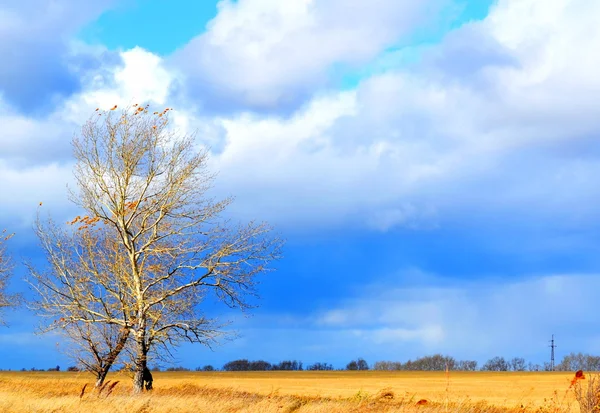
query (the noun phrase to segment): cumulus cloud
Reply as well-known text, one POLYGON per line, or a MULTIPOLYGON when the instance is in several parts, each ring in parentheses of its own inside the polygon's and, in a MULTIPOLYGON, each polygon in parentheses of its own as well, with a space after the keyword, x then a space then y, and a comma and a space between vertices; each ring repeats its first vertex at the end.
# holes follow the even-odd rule
POLYGON ((83 87, 82 91, 66 101, 61 109, 62 115, 66 117, 77 118, 86 117, 98 106, 105 108, 111 107, 115 104, 123 106, 137 102, 148 102, 159 105, 166 105, 170 88, 175 79, 174 75, 165 69, 161 58, 139 47, 124 51, 119 53, 122 64, 107 68, 104 73, 97 73, 89 77, 83 87))
POLYGON ((14 106, 0 98, 0 123, 3 127, 0 142, 0 175, 2 179, 1 189, 3 194, 11 194, 3 198, 0 208, 2 224, 16 226, 29 226, 38 204, 42 202, 61 217, 75 210, 68 200, 67 183, 74 189, 72 174, 73 161, 70 142, 75 134, 79 133, 81 126, 94 112, 96 107, 108 108, 116 104, 123 106, 136 102, 148 102, 158 105, 165 105, 168 93, 173 77, 162 68, 162 62, 157 56, 138 48, 119 53, 118 64, 104 66, 99 70, 87 73, 82 79, 81 90, 55 106, 51 112, 44 116, 36 116, 22 113, 14 106))
POLYGON ((442 3, 438 0, 420 2, 391 0, 366 1, 362 0, 304 0, 291 3, 274 0, 245 0, 237 1, 223 0, 218 3, 218 14, 208 25, 208 30, 193 40, 174 56, 174 61, 188 77, 195 93, 201 96, 205 95, 208 109, 243 109, 289 111, 311 96, 315 88, 326 85, 331 71, 335 65, 357 65, 368 62, 424 20, 424 11, 442 3))
MULTIPOLYGON (((595 352, 599 337, 593 332, 597 323, 595 315, 600 309, 594 294, 600 286, 600 278, 597 273, 526 275, 511 278, 479 276, 470 280, 459 280, 411 269, 390 275, 371 278, 363 283, 352 293, 342 296, 333 296, 317 308, 307 307, 290 314, 271 314, 258 312, 253 318, 236 317, 234 325, 243 340, 221 346, 216 357, 225 362, 241 356, 272 361, 288 359, 300 359, 306 362, 327 361, 342 367, 350 360, 360 356, 372 363, 378 360, 404 361, 436 353, 448 354, 459 359, 477 360, 481 364, 493 356, 524 357, 529 361, 539 362, 544 360, 550 335, 554 333, 560 344, 561 354, 573 352, 595 352), (264 344, 258 347, 252 344, 259 341, 264 344)), ((193 354, 191 349, 184 350, 182 354, 193 354)))
POLYGON ((2 139, 0 139, 0 158, 16 167, 39 164, 47 162, 64 160, 68 155, 67 147, 68 143, 64 135, 65 131, 63 120, 50 117, 42 120, 35 119, 19 113, 0 99, 0 125, 2 125, 2 139))
MULTIPOLYGON (((27 226, 40 200, 63 212, 67 201, 65 184, 71 181, 70 139, 95 108, 145 101, 176 108, 172 115, 174 126, 187 134, 198 130, 197 143, 212 148, 211 168, 220 172, 216 186, 219 195, 236 195, 232 212, 236 217, 267 219, 282 228, 315 232, 338 228, 390 231, 399 227, 433 229, 458 222, 461 228, 489 222, 502 228, 512 220, 544 229, 565 226, 581 230, 597 223, 600 189, 595 179, 600 173, 600 121, 597 115, 600 81, 595 72, 600 63, 600 32, 595 17, 600 14, 600 3, 589 0, 497 0, 486 19, 466 24, 423 52, 422 61, 408 68, 392 68, 364 79, 353 91, 334 91, 327 86, 329 71, 336 65, 360 65, 373 59, 420 19, 417 3, 380 0, 373 2, 311 1, 287 3, 264 0, 224 1, 208 30, 167 60, 139 48, 115 53, 68 41, 72 31, 109 3, 87 6, 66 1, 38 2, 45 10, 28 23, 23 10, 34 2, 11 6, 0 3, 0 54, 17 56, 0 69, 0 183, 3 196, 1 217, 27 226), (43 99, 64 94, 43 116, 27 113, 38 98, 43 99), (234 107, 239 113, 219 110, 234 107)), ((537 354, 528 342, 545 346, 549 330, 562 335, 564 349, 592 350, 599 340, 588 334, 598 310, 593 292, 599 288, 596 274, 531 276, 520 280, 488 280, 449 284, 437 278, 416 286, 394 278, 381 280, 351 297, 304 317, 293 327, 278 327, 266 332, 250 325, 243 326, 246 337, 270 343, 273 357, 289 358, 283 344, 292 340, 316 361, 344 354, 388 358, 422 356, 423 350, 447 352, 459 357, 490 357, 490 348, 507 356, 537 354), (325 354, 322 342, 332 343, 325 354)), ((571 250, 576 243, 568 242, 547 247, 571 250)))
POLYGON ((502 0, 494 4, 487 19, 462 26, 425 52, 422 62, 411 68, 396 68, 364 79, 354 91, 319 90, 317 79, 334 62, 361 63, 371 59, 411 24, 391 25, 420 11, 413 4, 383 1, 366 9, 361 1, 339 13, 341 2, 298 2, 291 8, 266 0, 246 0, 235 3, 221 2, 220 11, 205 34, 192 41, 179 57, 167 60, 138 48, 118 53, 117 60, 81 75, 82 89, 56 107, 53 113, 41 119, 21 114, 4 98, 1 117, 9 138, 2 141, 4 165, 48 164, 50 159, 66 162, 69 154, 68 140, 94 108, 147 100, 174 107, 173 124, 185 133, 197 132, 198 143, 212 149, 211 167, 218 172, 218 194, 237 196, 232 212, 240 218, 265 218, 280 226, 309 229, 348 225, 385 231, 400 227, 432 229, 466 216, 486 220, 490 218, 580 223, 598 216, 593 206, 600 200, 600 189, 591 178, 599 172, 600 147, 596 138, 600 128, 595 108, 600 88, 592 67, 598 66, 600 55, 585 45, 599 43, 600 33, 584 0, 552 0, 542 8, 534 0, 502 0), (197 92, 187 95, 184 75, 194 61, 211 57, 212 73, 202 75, 213 87, 237 97, 246 113, 214 115, 197 92), (292 90, 299 84, 312 96, 287 116, 254 112, 261 99, 252 93, 292 90), (282 48, 296 51, 301 62, 296 71, 284 70, 296 57, 277 52, 282 48), (373 36, 363 36, 382 15, 387 16, 373 36), (240 58, 248 59, 250 66, 236 64, 240 58), (263 19, 273 20, 273 26, 265 27, 263 19), (231 64, 221 65, 220 59, 230 59, 231 64), (344 45, 336 39, 351 39, 344 45), (300 76, 287 78, 286 72, 300 76))
POLYGON ((102 0, 91 2, 82 2, 75 0, 27 0, 18 2, 0 1, 0 54, 3 58, 0 67, 0 91, 8 102, 22 110, 33 111, 46 110, 60 98, 64 98, 79 89, 80 71, 95 67, 101 64, 96 56, 84 53, 70 46, 71 38, 82 25, 96 17, 111 4, 113 0, 102 0))
POLYGON ((424 355, 423 351, 447 353, 459 357, 470 357, 482 360, 497 355, 537 355, 551 332, 561 336, 563 352, 576 351, 593 351, 593 340, 589 341, 589 331, 593 330, 596 321, 594 315, 599 309, 593 293, 600 285, 598 274, 558 274, 556 275, 532 276, 509 280, 480 278, 476 281, 446 281, 429 277, 427 285, 412 284, 409 276, 386 277, 366 286, 355 297, 343 300, 336 306, 315 315, 315 325, 329 331, 353 331, 363 340, 376 347, 375 354, 391 357, 410 347, 410 357, 424 355))
POLYGON ((502 220, 569 220, 574 216, 595 219, 598 215, 590 206, 600 201, 600 188, 591 181, 598 172, 599 147, 595 138, 600 130, 595 104, 599 95, 598 80, 591 69, 599 64, 600 55, 587 46, 599 43, 600 32, 584 0, 555 0, 542 7, 537 1, 497 1, 486 19, 463 26, 427 51, 422 62, 413 69, 398 69, 364 79, 355 91, 322 93, 289 118, 257 115, 232 116, 224 120, 226 133, 224 150, 215 160, 221 183, 238 196, 248 214, 267 212, 279 222, 308 222, 333 225, 348 221, 385 231, 397 225, 431 228, 458 215, 475 217, 484 210, 484 221, 495 215, 502 220), (459 68, 456 62, 471 62, 459 68))

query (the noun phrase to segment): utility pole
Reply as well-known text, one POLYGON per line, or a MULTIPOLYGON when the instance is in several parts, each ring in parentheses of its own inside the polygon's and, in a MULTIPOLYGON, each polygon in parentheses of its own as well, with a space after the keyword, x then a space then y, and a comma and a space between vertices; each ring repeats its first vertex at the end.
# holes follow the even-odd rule
POLYGON ((557 347, 555 344, 554 335, 553 333, 551 341, 549 342, 551 343, 549 347, 551 347, 551 354, 550 371, 554 371, 555 363, 555 348, 557 347))

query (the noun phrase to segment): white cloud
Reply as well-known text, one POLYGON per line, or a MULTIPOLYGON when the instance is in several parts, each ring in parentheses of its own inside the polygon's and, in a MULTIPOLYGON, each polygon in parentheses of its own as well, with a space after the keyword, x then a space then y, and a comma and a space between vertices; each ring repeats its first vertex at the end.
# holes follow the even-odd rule
POLYGON ((595 352, 597 348, 596 315, 600 309, 596 296, 600 283, 599 274, 552 274, 506 278, 492 278, 481 275, 468 280, 436 276, 413 269, 386 276, 374 276, 343 297, 330 297, 327 303, 321 302, 319 309, 297 309, 290 315, 259 313, 251 318, 235 317, 234 325, 245 341, 220 347, 218 355, 224 362, 236 357, 262 358, 267 360, 300 359, 306 361, 330 361, 341 367, 350 360, 360 356, 372 363, 378 360, 404 361, 436 353, 448 354, 458 359, 478 360, 482 364, 492 356, 525 357, 528 361, 539 362, 544 361, 550 335, 554 334, 559 344, 558 359, 571 352, 595 352), (258 341, 265 345, 257 347, 252 344, 258 341))
POLYGON ((312 89, 326 83, 330 70, 337 64, 357 65, 369 61, 424 19, 423 13, 428 5, 432 9, 439 1, 425 1, 421 2, 390 0, 365 1, 361 0, 305 0, 290 2, 271 0, 241 0, 236 2, 223 0, 218 5, 218 15, 209 23, 207 32, 193 40, 174 58, 194 82, 197 89, 212 95, 213 102, 221 100, 225 106, 277 109, 295 104, 312 94, 312 89))
POLYGON ((161 58, 139 48, 120 52, 123 64, 106 66, 83 78, 82 90, 56 106, 52 112, 42 117, 22 114, 0 98, 0 123, 2 127, 0 138, 0 190, 3 194, 3 201, 0 207, 3 222, 10 221, 14 224, 28 226, 40 201, 61 217, 68 211, 73 211, 73 206, 69 202, 66 186, 69 182, 73 189, 71 141, 73 135, 79 133, 82 124, 93 114, 96 107, 106 109, 116 104, 123 106, 136 102, 149 102, 155 105, 166 105, 168 92, 174 77, 163 68, 161 58))
MULTIPOLYGON (((162 67, 162 62, 161 58, 138 47, 122 52, 122 58, 125 66, 116 70, 114 76, 116 88, 119 92, 119 100, 122 101, 127 98, 142 101, 146 101, 150 100, 162 105, 166 104, 169 88, 174 77, 162 67)), ((107 102, 102 102, 105 104, 111 104, 107 102)))
POLYGON ((68 203, 68 195, 67 184, 71 184, 72 189, 73 183, 70 163, 61 164, 53 163, 37 166, 32 166, 24 168, 12 168, 0 159, 0 176, 2 180, 0 191, 2 195, 2 202, 0 206, 0 227, 5 227, 9 224, 12 231, 17 227, 29 228, 35 217, 36 211, 40 202, 51 208, 60 220, 67 217, 69 212, 73 212, 75 208, 68 203))
POLYGON ((317 313, 314 323, 327 331, 353 331, 362 339, 377 347, 372 351, 384 358, 386 354, 392 355, 414 342, 420 343, 424 348, 412 347, 412 354, 423 356, 423 351, 445 353, 460 357, 483 359, 497 355, 510 356, 515 355, 536 356, 552 332, 560 337, 563 354, 573 351, 595 351, 587 339, 596 322, 595 315, 600 309, 594 296, 600 282, 598 274, 563 274, 529 277, 510 280, 480 279, 476 281, 444 281, 445 286, 439 286, 442 280, 429 281, 427 285, 411 285, 411 277, 389 277, 373 284, 364 286, 354 298, 344 299, 336 307, 317 313))
POLYGON ((120 52, 122 64, 113 66, 101 72, 89 77, 81 92, 74 95, 58 110, 63 118, 76 120, 80 123, 89 117, 93 110, 97 107, 105 109, 109 108, 116 104, 122 107, 130 104, 146 102, 162 106, 167 105, 169 90, 171 86, 176 79, 175 75, 166 70, 160 57, 138 47, 120 52))
POLYGON ((592 220, 599 216, 590 206, 600 202, 600 188, 592 181, 599 171, 600 145, 595 137, 600 134, 600 122, 595 114, 600 88, 593 68, 600 66, 600 54, 595 51, 600 42, 600 31, 591 12, 600 6, 581 0, 557 0, 541 5, 538 1, 499 1, 485 20, 464 26, 429 51, 424 64, 416 69, 391 71, 364 80, 354 95, 330 93, 318 110, 310 106, 290 119, 276 119, 258 116, 229 119, 226 126, 228 145, 215 163, 223 172, 220 178, 232 193, 240 193, 244 209, 253 214, 267 211, 281 222, 297 221, 326 223, 361 222, 384 231, 396 224, 410 226, 423 221, 431 226, 454 216, 478 216, 473 212, 487 210, 489 215, 518 220, 592 220), (343 96, 353 96, 352 112, 339 112, 336 105, 343 96), (323 113, 331 118, 328 123, 312 129, 302 126, 323 113), (470 62, 471 67, 449 67, 463 61, 470 62), (300 146, 293 137, 308 134, 300 146), (260 195, 244 197, 250 189, 260 195), (482 49, 482 38, 489 47, 482 49))
MULTIPOLYGON (((198 143, 212 147, 211 168, 220 172, 216 186, 220 194, 237 196, 232 212, 243 218, 265 218, 280 226, 309 229, 347 225, 386 231, 397 227, 420 228, 443 227, 448 220, 494 216, 504 219, 549 221, 580 225, 599 216, 594 206, 600 199, 600 189, 593 179, 600 171, 600 145, 596 143, 600 127, 596 112, 600 83, 591 68, 600 65, 600 56, 591 45, 599 44, 600 32, 584 0, 553 0, 541 9, 536 1, 498 1, 485 21, 469 24, 452 33, 441 45, 432 46, 418 70, 391 70, 364 80, 355 91, 318 91, 310 84, 311 100, 287 117, 252 113, 214 117, 198 102, 183 96, 179 68, 140 48, 120 53, 121 63, 107 66, 83 78, 83 89, 42 119, 22 115, 4 103, 0 117, 6 130, 1 145, 5 166, 47 164, 50 159, 68 162, 70 137, 95 108, 146 100, 174 107, 173 124, 187 134, 198 130, 198 143), (471 61, 470 67, 448 67, 449 62, 471 61)), ((295 65, 294 56, 273 52, 296 41, 305 79, 313 78, 334 60, 362 62, 381 51, 382 45, 405 29, 386 26, 403 10, 418 11, 411 5, 383 1, 367 10, 361 1, 337 16, 341 2, 299 2, 284 8, 279 2, 246 0, 237 3, 221 2, 221 11, 207 32, 192 43, 209 42, 218 52, 235 60, 248 53, 257 53, 248 65, 219 65, 219 78, 231 83, 231 90, 293 90, 296 80, 286 78, 285 64, 295 65), (361 37, 382 14, 390 15, 373 38, 361 37), (309 53, 309 39, 325 39, 314 52, 318 59, 308 59, 301 53, 309 53), (358 56, 350 49, 354 35, 366 43, 358 43, 358 56), (346 18, 364 14, 358 25, 346 18), (262 19, 272 19, 275 27, 266 27, 262 19), (341 32, 348 43, 336 42, 341 32)))
POLYGON ((43 162, 64 160, 69 147, 68 142, 65 138, 65 133, 68 133, 67 125, 59 118, 53 116, 45 119, 37 119, 20 114, 4 102, 0 95, 0 124, 2 128, 0 139, 0 158, 5 160, 16 166, 38 164, 43 162))
MULTIPOLYGON (((95 108, 144 101, 174 107, 173 124, 187 134, 199 129, 198 144, 212 146, 211 167, 220 172, 216 185, 220 194, 238 196, 232 212, 239 217, 268 219, 280 227, 314 231, 335 227, 387 231, 398 227, 431 228, 456 220, 463 227, 489 220, 502 227, 510 220, 521 220, 539 228, 567 226, 587 230, 599 218, 600 126, 596 105, 600 97, 600 52, 599 2, 591 0, 498 0, 484 21, 465 25, 429 49, 416 69, 392 69, 364 80, 354 91, 323 90, 331 66, 339 63, 360 65, 373 59, 408 28, 418 12, 416 2, 354 2, 355 8, 342 1, 299 1, 292 4, 263 0, 222 1, 220 13, 209 29, 169 62, 138 48, 119 53, 119 63, 103 61, 102 67, 80 75, 81 89, 56 105, 50 114, 35 116, 22 113, 4 90, 0 99, 0 183, 2 220, 28 226, 40 201, 61 214, 67 213, 66 183, 72 181, 69 141, 95 108), (183 95, 182 73, 197 69, 196 89, 212 95, 183 95), (237 105, 248 112, 237 115, 211 116, 215 108, 203 105, 237 105), (283 106, 294 108, 290 116, 265 115, 252 110, 283 106)), ((440 287, 406 286, 394 279, 365 288, 361 294, 303 320, 310 328, 271 332, 273 356, 288 357, 282 342, 294 337, 310 355, 326 358, 361 350, 361 354, 394 359, 402 352, 408 358, 439 350, 462 358, 538 354, 552 331, 562 338, 561 351, 594 351, 598 338, 589 338, 599 309, 594 292, 600 288, 598 275, 549 275, 516 280, 481 281, 440 287), (329 353, 319 346, 330 341, 329 353)), ((0 10, 0 33, 24 33, 19 13, 0 10)), ((544 248, 556 249, 591 248, 587 245, 543 238, 544 248)), ((39 33, 68 33, 56 26, 63 20, 41 20, 39 33)), ((32 63, 28 60, 11 66, 11 75, 32 63)), ((52 43, 51 51, 69 52, 65 45, 52 43)), ((73 20, 83 21, 89 13, 80 10, 73 20)), ((0 51, 10 48, 0 35, 0 51)), ((101 56, 103 50, 86 50, 90 55, 101 56)), ((439 279, 424 284, 439 285, 439 279)))
POLYGON ((65 97, 79 88, 79 80, 73 66, 96 64, 89 55, 73 55, 70 50, 69 39, 81 26, 97 16, 111 5, 112 0, 100 0, 92 2, 82 2, 74 0, 26 0, 17 2, 1 2, 0 7, 0 53, 3 57, 0 73, 0 91, 4 92, 4 98, 14 105, 27 112, 36 111, 56 102, 58 97, 65 97))
POLYGON ((285 119, 246 114, 241 116, 222 120, 225 133, 223 150, 213 156, 213 167, 220 172, 218 179, 219 192, 236 194, 238 201, 233 207, 236 213, 243 216, 267 218, 282 226, 303 224, 333 226, 358 218, 358 225, 385 230, 399 223, 414 225, 422 221, 429 225, 429 218, 436 214, 432 208, 417 200, 402 206, 387 204, 397 198, 397 194, 408 190, 419 178, 434 173, 428 165, 395 163, 410 156, 389 142, 376 141, 358 145, 337 144, 333 128, 338 122, 360 115, 355 93, 347 92, 317 98, 291 118, 285 119), (290 213, 294 218, 290 222, 290 213))
POLYGON ((393 345, 399 342, 416 341, 430 346, 438 345, 443 342, 444 334, 441 327, 433 325, 434 326, 428 326, 421 329, 411 330, 399 328, 384 328, 365 331, 360 331, 360 335, 371 341, 376 345, 393 345))
POLYGON ((367 226, 373 229, 383 232, 387 231, 395 227, 403 226, 415 229, 421 229, 425 228, 432 229, 436 226, 435 221, 436 212, 435 209, 427 205, 416 206, 411 204, 400 205, 400 206, 387 209, 376 210, 372 216, 366 218, 366 222, 367 226))

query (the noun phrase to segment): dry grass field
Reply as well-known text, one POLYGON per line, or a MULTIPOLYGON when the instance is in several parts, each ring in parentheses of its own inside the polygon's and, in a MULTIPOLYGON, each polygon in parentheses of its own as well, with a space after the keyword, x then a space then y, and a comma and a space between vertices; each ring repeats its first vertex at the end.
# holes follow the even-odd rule
MULTIPOLYGON (((112 374, 102 393, 92 389, 92 376, 86 373, 0 372, 0 412, 67 412, 104 413, 118 412, 129 413, 174 412, 327 412, 499 412, 579 412, 579 407, 570 384, 573 373, 522 373, 450 372, 448 378, 444 372, 370 372, 288 372, 198 373, 194 372, 154 373, 155 390, 137 397, 131 396, 131 378, 125 374, 112 374), (82 395, 82 388, 88 384, 82 395)), ((587 378, 579 382, 585 387, 587 378)))

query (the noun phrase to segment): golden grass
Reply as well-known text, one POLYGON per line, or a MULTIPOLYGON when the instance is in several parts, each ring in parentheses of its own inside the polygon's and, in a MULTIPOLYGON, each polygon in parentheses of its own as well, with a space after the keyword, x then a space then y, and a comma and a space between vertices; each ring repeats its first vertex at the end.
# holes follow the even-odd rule
POLYGON ((449 385, 444 372, 367 372, 191 372, 153 373, 155 390, 136 397, 131 395, 131 378, 125 374, 111 374, 102 392, 93 389, 93 377, 87 373, 47 372, 0 372, 0 412, 36 413, 57 412, 114 413, 203 412, 298 412, 302 413, 367 412, 514 412, 532 411, 541 413, 579 411, 572 391, 566 392, 574 373, 530 373, 450 372, 449 385))

